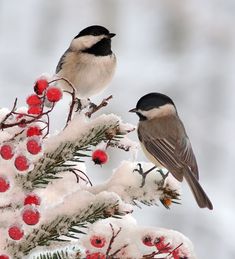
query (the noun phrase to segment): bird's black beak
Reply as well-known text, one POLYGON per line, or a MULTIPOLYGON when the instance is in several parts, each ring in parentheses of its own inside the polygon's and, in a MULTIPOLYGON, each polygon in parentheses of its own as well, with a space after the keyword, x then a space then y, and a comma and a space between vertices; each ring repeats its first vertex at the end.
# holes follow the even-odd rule
POLYGON ((134 108, 130 110, 129 111, 129 112, 134 113, 138 112, 137 111, 137 110, 138 109, 134 108))
POLYGON ((109 33, 108 36, 110 38, 114 37, 116 34, 114 33, 109 33))

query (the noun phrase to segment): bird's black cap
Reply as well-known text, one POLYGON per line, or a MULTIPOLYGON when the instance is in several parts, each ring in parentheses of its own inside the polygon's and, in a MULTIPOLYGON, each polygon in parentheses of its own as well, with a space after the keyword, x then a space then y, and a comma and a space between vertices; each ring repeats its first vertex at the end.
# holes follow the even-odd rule
POLYGON ((97 25, 93 25, 91 26, 90 26, 86 28, 79 32, 79 33, 74 39, 78 38, 78 37, 90 35, 96 36, 103 35, 108 35, 110 38, 116 35, 114 33, 110 33, 109 30, 102 26, 97 25))
POLYGON ((139 99, 138 103, 137 101, 136 109, 138 110, 142 110, 147 111, 154 108, 158 108, 159 107, 167 104, 171 104, 175 106, 174 103, 171 98, 163 94, 159 93, 150 93, 146 95, 145 95, 139 99))

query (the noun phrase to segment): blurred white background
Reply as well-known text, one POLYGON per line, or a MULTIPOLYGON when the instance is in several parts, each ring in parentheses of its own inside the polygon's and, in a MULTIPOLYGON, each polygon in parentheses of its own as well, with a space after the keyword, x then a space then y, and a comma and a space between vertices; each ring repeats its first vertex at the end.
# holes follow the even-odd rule
MULTIPOLYGON (((171 210, 167 210, 162 206, 136 209, 135 215, 139 223, 176 229, 190 238, 194 244, 199 259, 212 259, 216 258, 231 259, 235 258, 235 248, 234 199, 235 191, 234 184, 235 178, 234 173, 235 161, 234 142, 235 122, 234 118, 235 106, 235 26, 235 0, 229 0, 147 0, 143 1, 137 0, 59 0, 55 1, 41 0, 36 1, 26 0, 16 1, 0 0, 0 107, 11 107, 15 97, 19 98, 20 104, 24 104, 26 96, 32 92, 32 86, 35 78, 43 72, 53 73, 60 57, 76 34, 85 27, 95 24, 103 25, 118 35, 113 40, 113 49, 118 59, 118 67, 113 81, 108 89, 93 100, 100 100, 110 94, 115 96, 106 111, 120 115, 125 121, 136 124, 137 117, 127 111, 134 107, 138 99, 143 95, 152 91, 162 92, 170 95, 175 102, 181 117, 184 122, 193 146, 199 165, 201 182, 214 204, 214 211, 198 208, 187 186, 183 184, 183 205, 173 206, 171 210)), ((110 163, 101 169, 91 165, 89 175, 95 182, 100 182, 109 177, 113 168, 117 167, 121 159, 129 159, 130 154, 119 151, 111 154, 110 163)), ((61 114, 66 115, 66 100, 57 108, 54 118, 54 129, 61 129, 61 114)), ((141 152, 139 152, 139 160, 145 160, 141 152)), ((131 137, 136 140, 136 132, 131 137)))

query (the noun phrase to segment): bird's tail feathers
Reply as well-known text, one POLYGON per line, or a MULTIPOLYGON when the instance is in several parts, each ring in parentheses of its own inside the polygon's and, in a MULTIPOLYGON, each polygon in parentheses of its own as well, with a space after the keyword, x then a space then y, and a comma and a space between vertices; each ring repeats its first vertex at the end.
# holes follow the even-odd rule
POLYGON ((202 208, 206 208, 206 207, 211 210, 213 209, 213 206, 210 200, 205 192, 198 181, 189 169, 185 172, 184 176, 191 189, 194 196, 199 207, 202 208))

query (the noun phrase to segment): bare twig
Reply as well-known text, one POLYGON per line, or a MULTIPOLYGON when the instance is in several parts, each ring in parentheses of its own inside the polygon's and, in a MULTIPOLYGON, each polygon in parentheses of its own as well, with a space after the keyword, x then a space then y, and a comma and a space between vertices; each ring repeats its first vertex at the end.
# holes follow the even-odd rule
POLYGON ((121 228, 119 228, 119 230, 115 233, 114 229, 112 224, 110 222, 109 226, 110 225, 112 232, 112 236, 109 243, 106 253, 106 256, 108 256, 111 249, 112 249, 112 245, 116 237, 117 237, 121 230, 121 228))
POLYGON ((71 121, 74 109, 74 107, 78 102, 78 98, 76 96, 76 91, 74 86, 73 85, 68 79, 61 77, 62 78, 57 78, 49 82, 50 83, 60 81, 65 81, 69 86, 70 87, 71 87, 72 92, 68 91, 63 91, 71 95, 71 100, 72 98, 69 111, 68 116, 66 122, 65 129, 70 121, 71 121))
POLYGON ((109 100, 113 98, 113 97, 111 94, 110 96, 102 100, 102 102, 98 105, 92 105, 92 109, 91 111, 86 113, 86 117, 87 116, 90 118, 92 114, 93 114, 102 108, 106 106, 107 106, 109 100))
POLYGON ((71 172, 76 176, 77 182, 78 184, 79 182, 80 177, 83 181, 87 183, 87 182, 91 185, 89 186, 93 186, 92 183, 89 178, 82 170, 75 168, 70 168, 67 170, 71 172), (84 175, 86 177, 84 178, 77 173, 76 171, 77 171, 84 175))
POLYGON ((15 110, 17 105, 17 97, 14 102, 13 106, 11 110, 5 117, 2 121, 0 125, 0 129, 2 129, 1 126, 1 124, 5 124, 4 123, 12 114, 15 110))

